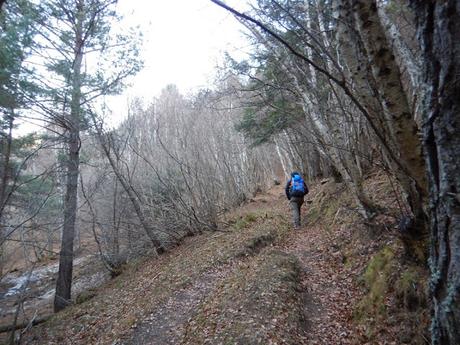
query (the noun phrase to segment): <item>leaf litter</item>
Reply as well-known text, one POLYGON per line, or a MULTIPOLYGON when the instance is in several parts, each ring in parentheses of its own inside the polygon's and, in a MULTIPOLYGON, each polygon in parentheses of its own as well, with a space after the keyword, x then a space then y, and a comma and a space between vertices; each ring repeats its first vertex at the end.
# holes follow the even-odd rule
POLYGON ((375 248, 373 243, 355 242, 357 218, 353 213, 342 207, 351 201, 345 199, 337 201, 333 212, 321 209, 332 200, 334 188, 322 185, 313 189, 309 197, 313 201, 302 209, 306 223, 298 232, 291 229, 289 209, 281 188, 277 187, 227 215, 226 221, 229 225, 225 232, 207 233, 185 239, 180 246, 157 258, 148 258, 130 265, 126 272, 99 289, 96 296, 87 302, 67 308, 45 324, 34 328, 26 335, 25 343, 32 344, 279 344, 396 344, 394 337, 382 337, 374 342, 366 340, 367 328, 354 321, 354 309, 365 293, 358 280, 375 248), (352 255, 346 251, 351 247, 358 255, 352 255))

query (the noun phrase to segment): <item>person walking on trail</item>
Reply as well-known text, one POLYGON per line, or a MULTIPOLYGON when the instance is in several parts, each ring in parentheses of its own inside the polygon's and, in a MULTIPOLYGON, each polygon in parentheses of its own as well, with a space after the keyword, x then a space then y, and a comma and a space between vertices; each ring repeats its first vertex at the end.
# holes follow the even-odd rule
POLYGON ((297 172, 292 172, 291 177, 287 182, 285 189, 286 195, 289 201, 292 211, 293 221, 295 229, 299 229, 301 225, 301 207, 304 202, 304 196, 309 193, 308 188, 303 179, 301 175, 297 172))

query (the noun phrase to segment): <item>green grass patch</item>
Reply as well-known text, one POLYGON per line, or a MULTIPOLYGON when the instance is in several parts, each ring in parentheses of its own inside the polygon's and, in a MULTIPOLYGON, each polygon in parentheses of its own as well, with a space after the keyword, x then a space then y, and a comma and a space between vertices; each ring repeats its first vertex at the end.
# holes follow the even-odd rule
POLYGON ((398 243, 384 247, 371 258, 361 278, 367 292, 355 309, 354 316, 357 322, 365 326, 365 336, 369 342, 375 339, 376 335, 385 332, 389 320, 399 326, 398 341, 402 344, 425 344, 425 339, 429 336, 427 330, 429 322, 429 314, 427 306, 426 287, 427 273, 424 268, 412 265, 408 266, 401 263, 400 250, 397 250, 398 243))
POLYGON ((427 308, 426 287, 426 273, 423 268, 415 266, 405 266, 401 264, 394 248, 387 246, 378 252, 370 261, 362 279, 368 291, 355 310, 355 317, 358 322, 366 326, 366 335, 368 340, 374 339, 375 335, 384 331, 385 320, 392 319, 400 325, 400 330, 398 337, 401 344, 425 344, 428 336, 429 313, 427 308))
POLYGON ((97 294, 96 290, 92 289, 89 289, 78 294, 76 298, 76 304, 80 304, 90 300, 90 299, 94 298, 97 294))
POLYGON ((407 311, 415 311, 421 308, 425 308, 427 304, 426 288, 427 280, 426 273, 423 268, 416 266, 411 266, 403 270, 395 284, 395 291, 399 302, 407 311))
POLYGON ((239 217, 234 223, 233 226, 236 230, 240 230, 246 228, 256 221, 260 218, 260 215, 256 213, 252 212, 239 217))
POLYGON ((373 256, 368 265, 362 277, 364 283, 368 291, 364 298, 360 302, 355 312, 355 315, 357 319, 362 321, 368 318, 377 319, 384 316, 386 310, 385 301, 385 297, 388 291, 390 284, 390 279, 393 271, 397 263, 395 259, 395 252, 393 248, 386 246, 373 256))

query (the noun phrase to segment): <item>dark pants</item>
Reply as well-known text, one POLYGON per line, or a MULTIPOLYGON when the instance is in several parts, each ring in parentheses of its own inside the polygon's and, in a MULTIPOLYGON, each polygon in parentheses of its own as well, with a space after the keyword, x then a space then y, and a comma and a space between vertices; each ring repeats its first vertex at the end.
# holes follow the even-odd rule
POLYGON ((295 227, 300 227, 301 223, 301 207, 304 202, 304 198, 302 197, 291 197, 290 202, 290 206, 292 210, 293 222, 295 227))

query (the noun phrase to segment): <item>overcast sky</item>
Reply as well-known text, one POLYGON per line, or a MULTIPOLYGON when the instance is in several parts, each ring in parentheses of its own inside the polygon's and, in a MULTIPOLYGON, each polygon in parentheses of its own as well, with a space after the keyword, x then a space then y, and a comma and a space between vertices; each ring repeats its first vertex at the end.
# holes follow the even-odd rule
MULTIPOLYGON (((241 33, 242 27, 228 12, 214 4, 209 0, 118 0, 117 11, 124 17, 122 26, 139 26, 144 38, 144 44, 139 51, 146 67, 128 82, 132 85, 126 89, 122 95, 110 96, 105 99, 110 111, 107 118, 108 124, 115 126, 126 116, 129 102, 135 97, 143 97, 147 103, 155 97, 159 95, 161 90, 168 84, 175 84, 184 95, 201 88, 207 87, 212 82, 216 69, 216 65, 222 62, 224 52, 228 51, 233 55, 241 55, 241 49, 248 49, 241 33)), ((26 118, 15 132, 21 135, 40 128, 26 118)), ((245 9, 246 0, 226 0, 227 3, 240 9, 245 9)))
MULTIPOLYGON (((207 86, 212 80, 216 66, 221 59, 225 50, 233 53, 246 47, 240 33, 242 27, 228 12, 207 0, 119 0, 118 11, 123 14, 128 24, 135 25, 140 25, 145 40, 141 55, 145 62, 145 68, 133 79, 132 86, 128 91, 129 96, 141 96, 148 99, 158 94, 163 87, 171 83, 176 84, 184 94, 189 90, 207 86)), ((227 3, 244 9, 245 0, 234 0, 227 3)))

